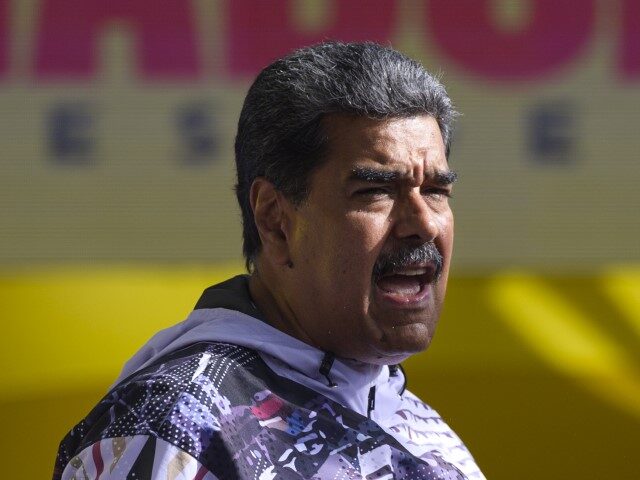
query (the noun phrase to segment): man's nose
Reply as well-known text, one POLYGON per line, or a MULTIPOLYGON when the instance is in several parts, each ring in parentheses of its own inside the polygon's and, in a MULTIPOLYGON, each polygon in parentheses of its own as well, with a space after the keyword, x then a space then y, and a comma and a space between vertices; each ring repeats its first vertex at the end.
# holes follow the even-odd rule
POLYGON ((414 239, 423 242, 433 241, 439 235, 439 226, 437 217, 437 213, 430 208, 426 200, 419 191, 415 191, 406 197, 401 204, 397 206, 396 222, 394 232, 395 236, 400 239, 414 239))

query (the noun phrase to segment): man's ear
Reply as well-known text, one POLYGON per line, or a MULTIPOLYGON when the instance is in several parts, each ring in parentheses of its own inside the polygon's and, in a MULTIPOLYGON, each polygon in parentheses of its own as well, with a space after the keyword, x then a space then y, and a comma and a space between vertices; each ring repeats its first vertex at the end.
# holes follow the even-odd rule
POLYGON ((287 214, 291 211, 289 201, 275 187, 272 183, 262 177, 258 177, 253 181, 250 191, 250 204, 253 211, 254 219, 262 244, 262 255, 270 259, 278 265, 287 266, 291 262, 288 240, 288 227, 291 225, 287 214))

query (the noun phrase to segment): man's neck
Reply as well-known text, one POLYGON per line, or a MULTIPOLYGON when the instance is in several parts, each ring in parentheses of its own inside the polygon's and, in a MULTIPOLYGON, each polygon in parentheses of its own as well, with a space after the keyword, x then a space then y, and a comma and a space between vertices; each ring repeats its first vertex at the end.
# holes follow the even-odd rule
POLYGON ((264 278, 265 274, 257 269, 251 274, 249 281, 249 292, 253 301, 262 314, 265 320, 273 327, 303 342, 316 348, 320 348, 306 333, 299 322, 283 296, 279 295, 267 286, 269 285, 281 285, 280 281, 274 279, 264 278))

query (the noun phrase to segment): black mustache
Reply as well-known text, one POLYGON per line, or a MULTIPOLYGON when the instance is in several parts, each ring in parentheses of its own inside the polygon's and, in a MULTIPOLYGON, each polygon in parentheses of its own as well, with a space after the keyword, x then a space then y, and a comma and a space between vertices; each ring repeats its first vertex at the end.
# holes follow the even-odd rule
POLYGON ((429 242, 418 246, 413 246, 405 245, 393 251, 381 253, 374 266, 373 273, 374 279, 378 279, 387 274, 416 264, 432 263, 435 268, 431 281, 437 281, 442 273, 443 263, 443 258, 433 242, 429 242))

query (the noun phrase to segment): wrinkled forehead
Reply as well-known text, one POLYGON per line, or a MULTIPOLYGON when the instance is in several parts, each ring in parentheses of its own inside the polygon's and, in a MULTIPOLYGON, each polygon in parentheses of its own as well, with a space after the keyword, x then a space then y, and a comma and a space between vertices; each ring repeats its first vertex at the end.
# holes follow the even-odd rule
POLYGON ((369 165, 403 171, 408 174, 417 168, 424 170, 425 175, 428 171, 447 171, 447 163, 444 144, 438 123, 434 118, 427 115, 421 115, 409 117, 397 117, 381 119, 342 115, 329 115, 323 121, 323 126, 327 136, 328 144, 326 155, 327 160, 336 162, 340 170, 352 170, 355 165, 365 166, 369 165))

